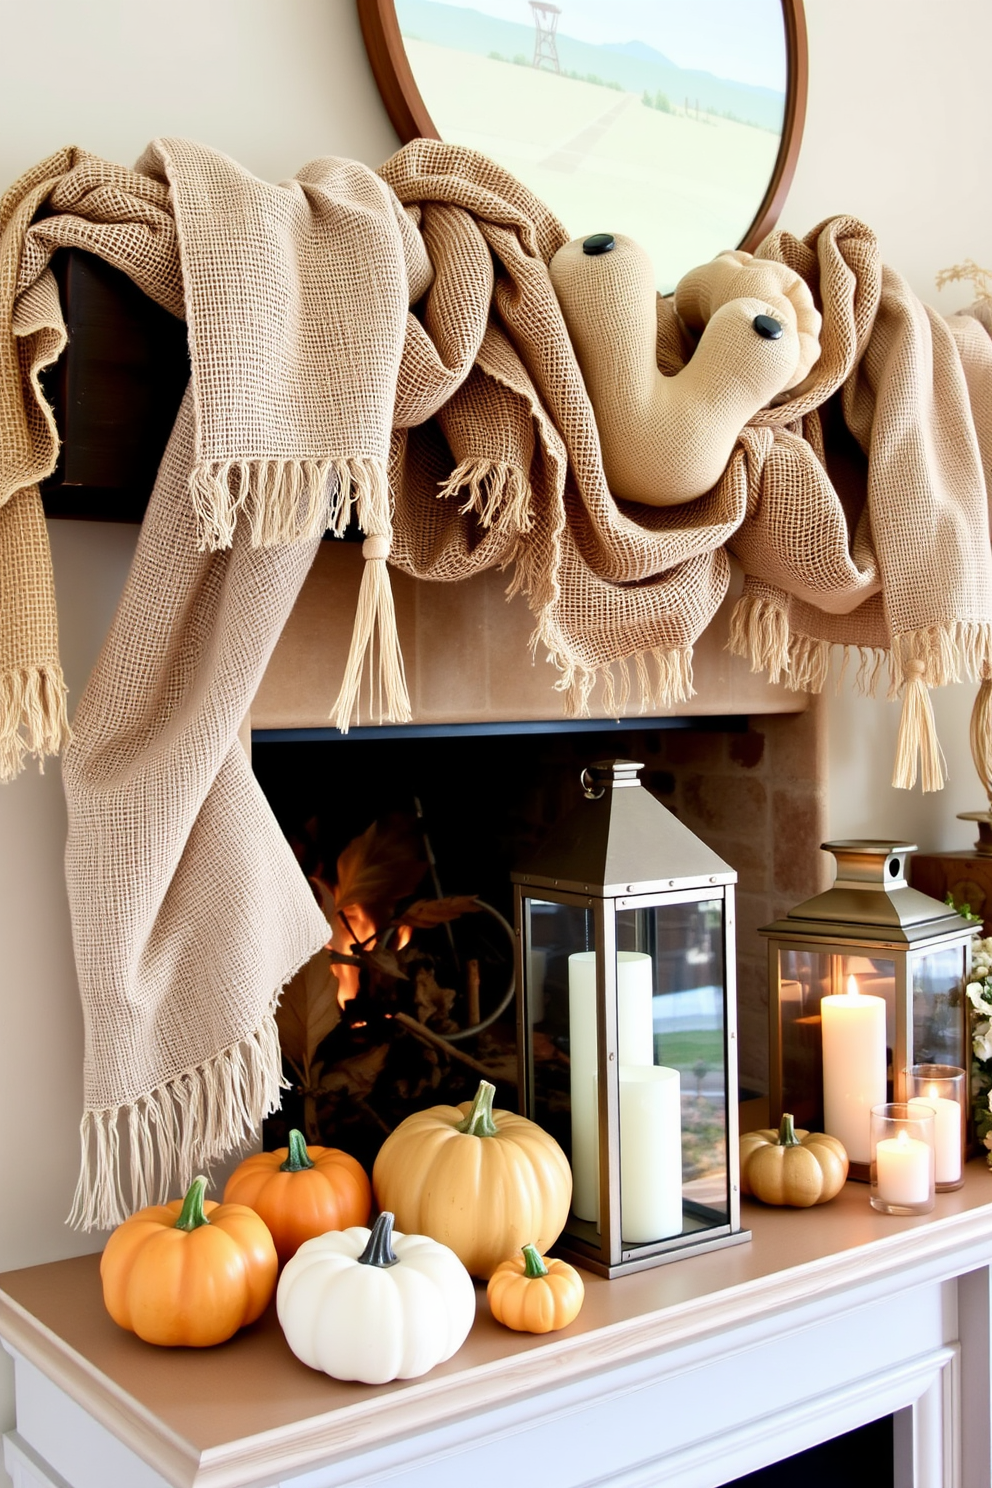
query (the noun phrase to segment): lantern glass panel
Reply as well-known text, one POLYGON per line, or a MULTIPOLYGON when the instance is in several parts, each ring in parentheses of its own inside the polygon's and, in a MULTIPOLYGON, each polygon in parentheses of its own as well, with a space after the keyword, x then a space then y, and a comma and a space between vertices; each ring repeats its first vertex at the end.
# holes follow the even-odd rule
POLYGON ((966 1068, 968 1063, 964 1042, 963 992, 966 969, 966 948, 960 944, 932 949, 912 961, 912 1018, 913 1022, 912 1063, 938 1064, 966 1068))
POLYGON ((886 1100, 893 1099, 893 1051, 896 1046, 896 965, 890 958, 820 950, 809 947, 781 947, 779 954, 780 986, 779 994, 782 1086, 782 1110, 793 1114, 796 1127, 821 1130, 824 1123, 822 1032, 822 997, 852 992, 884 999, 886 1012, 886 1100))
POLYGON ((529 1035, 532 1054, 530 1109, 533 1119, 557 1140, 573 1167, 575 1198, 589 1219, 598 1216, 596 1179, 597 1115, 593 1079, 596 1068, 595 1007, 592 1024, 579 1028, 578 1047, 574 1048, 570 1000, 570 956, 595 956, 595 919, 589 907, 523 898, 525 954, 527 958, 529 1035))
POLYGON ((670 902, 617 913, 621 1235, 625 1247, 653 1243, 728 1222, 725 957, 724 946, 724 900, 712 898, 670 902))

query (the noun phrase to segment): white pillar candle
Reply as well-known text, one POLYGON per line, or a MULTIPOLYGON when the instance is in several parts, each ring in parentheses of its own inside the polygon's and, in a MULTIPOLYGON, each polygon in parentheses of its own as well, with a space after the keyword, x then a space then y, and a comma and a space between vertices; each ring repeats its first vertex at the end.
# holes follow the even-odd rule
POLYGON ((932 1108, 935 1113, 935 1180, 938 1184, 959 1182, 961 1175, 962 1153, 962 1108, 958 1101, 940 1096, 925 1089, 924 1094, 910 1099, 908 1104, 932 1108))
POLYGON ((629 1243, 647 1243, 680 1234, 683 1226, 682 1203, 682 1158, 680 1076, 678 1070, 664 1067, 620 1066, 620 1186, 622 1239, 629 1243))
POLYGON ((879 1141, 876 1146, 877 1197, 887 1204, 907 1206, 925 1204, 930 1197, 931 1173, 929 1143, 910 1137, 904 1128, 896 1137, 879 1141))
POLYGON ((850 976, 847 994, 827 995, 821 1001, 825 1130, 842 1142, 852 1162, 870 1162, 870 1111, 886 1101, 886 1006, 883 998, 861 995, 855 978, 850 976))
MULTIPOLYGON (((599 1120, 595 1080, 597 1072, 596 957, 595 951, 576 952, 568 957, 569 989, 569 1052, 570 1066, 571 1160, 573 1183, 572 1209, 577 1218, 595 1221, 599 1216, 598 1189, 598 1140, 599 1120)), ((643 953, 620 951, 617 956, 618 1021, 619 1063, 628 1066, 651 1066, 654 1053, 653 1016, 653 971, 651 957, 643 953)))

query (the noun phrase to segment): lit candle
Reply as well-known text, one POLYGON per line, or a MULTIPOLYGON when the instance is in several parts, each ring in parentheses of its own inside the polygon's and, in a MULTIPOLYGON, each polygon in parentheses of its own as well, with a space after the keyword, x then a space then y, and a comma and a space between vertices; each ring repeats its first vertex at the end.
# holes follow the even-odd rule
POLYGON ((680 1076, 678 1070, 661 1066, 641 1066, 620 1067, 620 1173, 621 1237, 627 1243, 645 1243, 680 1234, 683 1226, 682 1203, 682 1164, 680 1076))
POLYGON ((939 1096, 936 1086, 932 1085, 925 1088, 923 1095, 910 1098, 909 1104, 929 1107, 935 1111, 935 1178, 937 1184, 956 1183, 961 1179, 962 1149, 962 1109, 959 1101, 939 1096))
MULTIPOLYGON (((568 959, 569 981, 569 1056, 570 1064, 571 1162, 573 1178, 572 1212, 580 1219, 597 1220, 599 1216, 599 1120, 596 1079, 597 1071, 596 957, 595 951, 572 953, 568 959)), ((620 1066, 652 1066, 654 1056, 653 1009, 653 970, 651 957, 644 953, 620 951, 617 955, 618 1033, 620 1066)))
POLYGON ((870 1162, 870 1110, 886 1100, 886 1006, 883 998, 863 995, 853 975, 848 978, 848 993, 824 996, 821 1002, 823 1059, 824 1123, 826 1131, 842 1142, 852 1162, 870 1162))
POLYGON ((905 1129, 901 1129, 896 1137, 879 1141, 876 1146, 877 1188, 878 1198, 887 1204, 905 1206, 925 1204, 931 1195, 931 1150, 928 1143, 909 1136, 905 1129))

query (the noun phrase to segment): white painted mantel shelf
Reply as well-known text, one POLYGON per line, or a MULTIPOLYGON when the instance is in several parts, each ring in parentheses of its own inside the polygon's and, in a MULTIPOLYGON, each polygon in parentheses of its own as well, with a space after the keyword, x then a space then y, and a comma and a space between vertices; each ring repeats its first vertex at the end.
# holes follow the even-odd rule
POLYGON ((418 1380, 374 1388, 336 1382, 305 1368, 288 1351, 272 1313, 224 1346, 204 1351, 155 1349, 116 1328, 102 1308, 96 1255, 0 1275, 0 1335, 16 1359, 17 1427, 5 1440, 6 1463, 17 1488, 234 1488, 275 1483, 300 1488, 466 1488, 710 1488, 881 1416, 895 1414, 897 1488, 988 1488, 992 1477, 990 1409, 990 1267, 992 1263, 992 1176, 981 1159, 968 1163, 964 1188, 940 1196, 933 1214, 909 1220, 872 1212, 865 1185, 850 1184, 832 1204, 808 1211, 766 1209, 745 1201, 751 1242, 612 1281, 588 1276, 586 1305, 571 1328, 543 1339, 508 1332, 492 1322, 480 1287, 478 1319, 465 1347, 452 1360, 418 1380))

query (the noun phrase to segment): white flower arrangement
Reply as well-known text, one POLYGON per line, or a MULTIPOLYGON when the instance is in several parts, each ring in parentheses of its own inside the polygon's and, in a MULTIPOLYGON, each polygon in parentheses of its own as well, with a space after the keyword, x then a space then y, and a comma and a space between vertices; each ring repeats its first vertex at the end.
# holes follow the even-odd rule
MULTIPOLYGON (((992 1168, 992 938, 975 935, 972 942, 972 978, 967 985, 966 992, 971 1006, 972 1060, 972 1100, 976 1134, 989 1153, 988 1163, 992 1168)), ((967 906, 958 912, 967 912, 967 906)))

